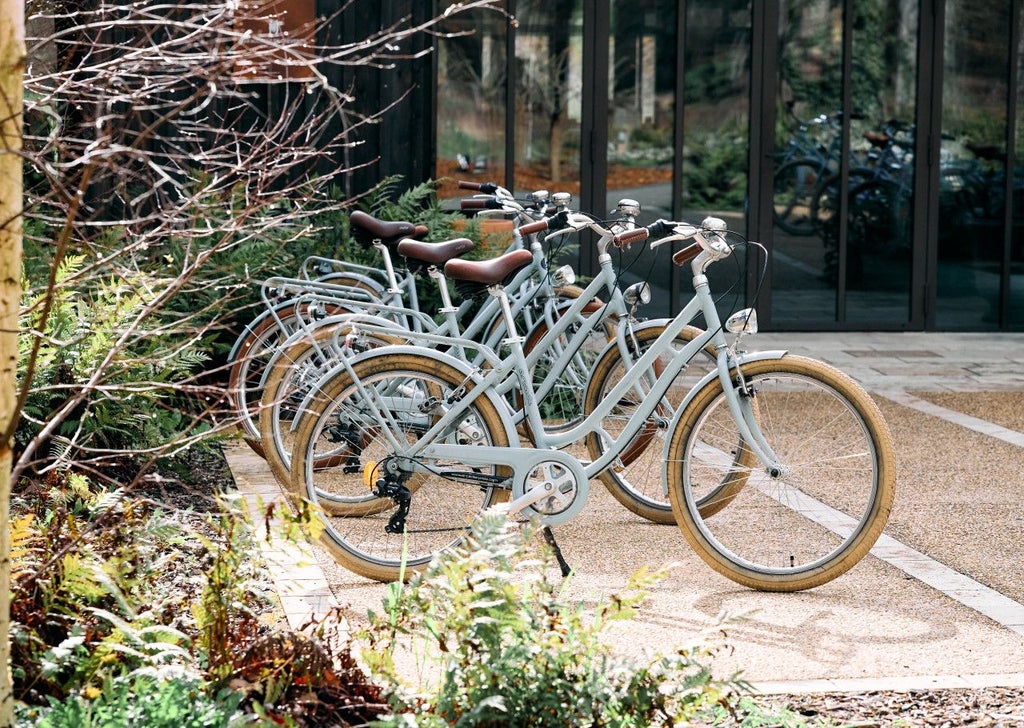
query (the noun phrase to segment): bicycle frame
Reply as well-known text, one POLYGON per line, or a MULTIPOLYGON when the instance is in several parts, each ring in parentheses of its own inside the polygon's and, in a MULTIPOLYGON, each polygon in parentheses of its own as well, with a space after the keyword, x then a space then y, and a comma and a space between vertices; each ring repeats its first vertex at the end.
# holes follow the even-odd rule
MULTIPOLYGON (((441 330, 410 335, 374 321, 360 320, 359 315, 337 317, 352 322, 357 332, 409 336, 414 344, 426 343, 448 346, 462 362, 470 361, 464 354, 465 349, 475 350, 478 354, 469 362, 477 366, 486 361, 491 368, 501 372, 500 378, 488 383, 500 395, 506 396, 519 384, 524 396, 533 398, 536 417, 529 420, 530 427, 544 429, 536 405, 556 384, 561 371, 573 361, 591 334, 613 317, 624 320, 629 313, 621 292, 616 284, 617 278, 610 256, 603 252, 599 255, 600 271, 577 298, 554 319, 551 309, 545 308, 544 313, 548 331, 533 347, 528 354, 523 352, 521 336, 502 341, 490 340, 482 344, 468 339, 469 331, 461 337, 453 337, 441 330), (541 383, 522 383, 514 372, 528 372, 552 349, 562 349, 541 383), (609 299, 598 312, 584 317, 583 312, 603 293, 609 293, 609 299), (512 353, 502 361, 492 352, 502 343, 511 346, 512 353), (558 343, 572 325, 579 326, 563 348, 558 343), (513 359, 517 350, 521 358, 517 362, 513 359)), ((512 324, 517 316, 530 301, 518 296, 514 301, 508 301, 509 310, 505 313, 507 326, 512 324)), ((353 371, 347 357, 323 376, 327 380, 344 369, 352 377, 353 371)), ((500 297, 492 295, 484 310, 497 314, 503 305, 500 297)), ((512 422, 517 425, 528 417, 528 407, 516 412, 509 412, 512 422)), ((306 408, 317 391, 315 387, 307 396, 301 407, 306 408)), ((598 243, 600 250, 609 243, 610 235, 604 235, 598 243)), ((509 287, 514 289, 515 283, 524 272, 520 272, 509 287)))
MULTIPOLYGON (((767 469, 783 472, 785 468, 763 438, 748 402, 744 402, 745 387, 733 385, 731 371, 747 360, 728 344, 704 271, 705 266, 729 254, 713 254, 706 249, 692 261, 694 296, 681 312, 671 319, 666 329, 607 396, 583 422, 560 434, 545 434, 537 397, 528 380, 527 357, 517 336, 506 341, 511 353, 483 375, 443 352, 407 347, 387 347, 364 353, 350 361, 344 359, 339 368, 347 370, 362 401, 369 407, 366 414, 388 438, 395 456, 381 466, 394 478, 424 470, 419 459, 453 460, 469 466, 506 466, 513 472, 510 485, 514 498, 505 506, 511 512, 529 511, 531 505, 561 493, 561 485, 550 481, 532 490, 526 486, 536 468, 553 465, 571 475, 572 504, 545 522, 554 525, 573 518, 585 502, 590 479, 612 465, 645 425, 660 404, 677 374, 710 342, 718 351, 717 371, 706 376, 689 394, 679 412, 703 385, 715 377, 720 379, 740 436, 767 469), (357 378, 354 368, 361 360, 390 350, 412 352, 442 360, 466 373, 465 383, 473 385, 467 395, 444 403, 441 416, 413 444, 397 438, 394 414, 403 410, 423 416, 415 399, 402 406, 401 397, 390 398, 386 407, 381 394, 366 386, 357 378), (536 448, 459 445, 440 441, 457 428, 474 399, 483 395, 495 402, 509 432, 514 425, 515 417, 503 399, 495 396, 512 378, 518 381, 524 396, 524 412, 537 437, 536 448), (658 376, 616 440, 607 436, 599 425, 626 391, 639 384, 656 358, 667 351, 678 334, 698 313, 703 314, 708 329, 685 345, 658 376), (611 445, 601 458, 585 465, 558 448, 577 441, 592 432, 602 432, 611 445)), ((785 351, 757 353, 755 359, 780 358, 785 351)), ((490 289, 495 299, 505 296, 499 285, 490 289)))

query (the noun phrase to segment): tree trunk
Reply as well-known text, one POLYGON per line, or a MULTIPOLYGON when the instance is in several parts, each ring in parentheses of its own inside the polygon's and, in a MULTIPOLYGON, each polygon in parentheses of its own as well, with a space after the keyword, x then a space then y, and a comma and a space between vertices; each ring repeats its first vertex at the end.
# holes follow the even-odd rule
POLYGON ((18 318, 21 294, 22 245, 22 160, 20 154, 22 139, 23 74, 25 58, 24 23, 24 3, 20 0, 0 0, 0 728, 14 726, 12 682, 10 668, 10 538, 9 507, 10 503, 13 432, 18 415, 16 411, 16 384, 18 357, 18 318))

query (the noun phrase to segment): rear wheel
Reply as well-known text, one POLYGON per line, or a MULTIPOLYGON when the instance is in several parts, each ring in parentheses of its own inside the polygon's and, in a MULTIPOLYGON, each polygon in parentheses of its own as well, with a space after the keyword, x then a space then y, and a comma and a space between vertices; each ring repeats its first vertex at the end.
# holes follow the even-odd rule
MULTIPOLYGON (((473 393, 464 373, 435 358, 406 353, 383 353, 356 363, 355 373, 363 392, 374 398, 386 415, 387 425, 383 427, 354 380, 344 373, 321 385, 321 392, 299 421, 292 458, 293 489, 317 503, 323 491, 354 506, 348 515, 324 512, 322 542, 338 562, 359 575, 382 581, 394 581, 425 568, 435 554, 462 544, 474 517, 489 506, 508 499, 509 469, 497 465, 471 466, 455 460, 420 458, 414 463, 397 457, 392 442, 413 443, 441 418, 448 404, 473 393), (346 448, 344 463, 321 469, 316 464, 323 449, 340 447, 346 448)), ((434 441, 449 444, 506 447, 510 445, 500 414, 485 396, 475 398, 458 422, 434 441)))
MULTIPOLYGON (((674 524, 675 520, 662 477, 663 451, 667 428, 675 410, 698 381, 716 366, 715 350, 710 345, 698 353, 672 383, 662 402, 640 432, 623 450, 618 459, 598 476, 614 497, 630 511, 652 522, 663 524, 674 524)), ((618 438, 638 407, 644 402, 646 392, 667 365, 690 342, 703 331, 694 327, 686 327, 676 338, 671 346, 655 361, 647 375, 619 397, 609 415, 602 420, 601 430, 590 433, 585 440, 589 457, 596 462, 611 446, 611 441, 618 438)), ((586 393, 584 411, 587 416, 606 398, 664 331, 664 326, 647 326, 626 337, 631 358, 624 360, 618 347, 610 348, 594 366, 592 379, 586 393)))
MULTIPOLYGON (((542 393, 539 404, 546 433, 566 432, 584 419, 584 395, 595 362, 611 337, 615 335, 615 325, 609 320, 598 322, 590 321, 591 317, 604 315, 605 307, 600 301, 592 301, 585 306, 575 321, 570 322, 564 333, 553 337, 549 336, 552 327, 561 323, 571 304, 567 302, 551 312, 550 320, 542 319, 533 328, 524 341, 524 352, 528 357, 538 349, 539 356, 529 371, 535 392, 539 390, 547 378, 552 377, 547 391, 542 393)), ((516 406, 521 409, 522 397, 517 391, 516 406)), ((533 440, 528 423, 523 420, 527 435, 533 440)))
MULTIPOLYGON (((294 427, 298 421, 302 403, 313 390, 322 376, 346 353, 350 356, 371 348, 400 343, 401 339, 362 331, 347 340, 347 349, 343 349, 346 338, 353 331, 352 324, 341 323, 318 327, 312 333, 312 337, 295 343, 278 353, 272 362, 262 391, 259 418, 260 440, 266 460, 276 478, 286 489, 291 486, 290 460, 294 442, 294 427)), ((325 454, 315 467, 329 467, 333 461, 329 454, 325 454)), ((333 508, 329 494, 323 494, 321 504, 328 512, 333 508)))

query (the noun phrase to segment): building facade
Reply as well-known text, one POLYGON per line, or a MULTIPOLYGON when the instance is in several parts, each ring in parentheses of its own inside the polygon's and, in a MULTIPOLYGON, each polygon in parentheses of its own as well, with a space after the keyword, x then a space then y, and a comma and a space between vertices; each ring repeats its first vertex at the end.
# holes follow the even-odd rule
MULTIPOLYGON (((769 251, 749 245, 716 271, 724 311, 754 301, 764 327, 779 330, 1024 330, 1024 25, 1021 0, 672 0, 505 0, 508 16, 484 10, 452 15, 427 60, 374 76, 368 92, 405 96, 363 151, 378 159, 362 172, 368 180, 401 173, 413 182, 441 177, 496 181, 519 193, 569 191, 580 209, 604 215, 623 197, 641 202, 644 222, 659 218, 696 221, 713 214, 769 251)), ((673 313, 687 300, 688 280, 671 267, 667 254, 633 250, 623 262, 625 280, 650 279, 657 293, 649 315, 673 313)), ((450 1, 372 3, 390 17, 443 11, 450 1)), ((591 248, 582 240, 577 264, 585 272, 595 264, 591 248)), ((441 194, 459 195, 449 184, 441 194)))

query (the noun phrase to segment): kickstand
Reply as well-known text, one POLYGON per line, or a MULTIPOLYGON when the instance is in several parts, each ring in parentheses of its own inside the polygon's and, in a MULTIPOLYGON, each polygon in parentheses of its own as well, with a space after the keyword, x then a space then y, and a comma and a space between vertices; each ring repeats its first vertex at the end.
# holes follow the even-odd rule
POLYGON ((567 562, 564 558, 560 548, 556 543, 554 535, 549 526, 544 526, 543 529, 544 538, 552 550, 560 567, 562 576, 567 577, 571 573, 571 569, 567 562))

